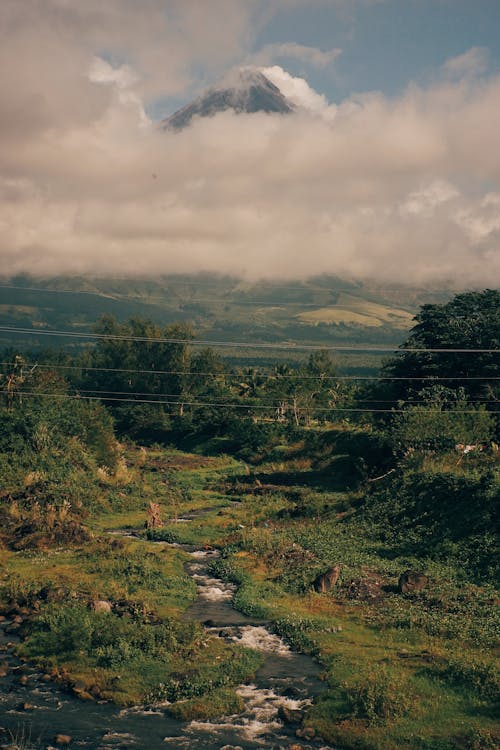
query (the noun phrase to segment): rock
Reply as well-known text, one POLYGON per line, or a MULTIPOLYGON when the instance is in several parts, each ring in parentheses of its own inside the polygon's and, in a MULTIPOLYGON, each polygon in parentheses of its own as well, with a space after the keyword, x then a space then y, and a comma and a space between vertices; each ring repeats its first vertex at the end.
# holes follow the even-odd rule
POLYGON ((57 603, 66 601, 71 595, 71 591, 66 587, 55 587, 48 584, 41 589, 38 593, 38 599, 44 602, 53 603, 57 603))
POLYGON ((280 705, 278 712, 278 716, 284 723, 291 724, 300 724, 303 719, 303 712, 297 709, 292 709, 286 706, 280 705))
POLYGON ((71 736, 63 734, 59 734, 54 737, 54 744, 60 747, 63 746, 69 746, 72 740, 71 736))
POLYGON ((85 701, 95 701, 95 698, 89 692, 85 691, 78 691, 80 692, 75 692, 75 694, 80 700, 85 701))
POLYGON ((111 613, 112 609, 112 605, 109 601, 105 600, 97 600, 93 601, 91 607, 94 612, 111 613))
POLYGON ((398 591, 403 594, 417 592, 425 588, 429 582, 429 578, 424 574, 420 572, 410 570, 406 570, 399 578, 398 585, 398 591))
POLYGON ((17 633, 20 627, 20 623, 18 622, 12 622, 11 624, 6 627, 5 626, 4 632, 7 634, 13 634, 17 633))
POLYGON ((327 593, 336 585, 339 579, 341 570, 340 565, 333 565, 326 573, 318 575, 313 584, 314 589, 319 593, 327 593))
POLYGON ((349 585, 347 592, 350 599, 357 599, 365 601, 378 599, 382 594, 382 586, 380 581, 373 579, 360 579, 356 580, 352 580, 349 585))
POLYGON ((300 689, 294 686, 289 686, 284 690, 283 691, 283 696, 291 698, 299 698, 303 696, 303 694, 300 689))
POLYGON ((300 728, 296 730, 296 736, 302 739, 308 740, 312 740, 315 736, 315 730, 309 726, 305 726, 307 727, 300 728))
POLYGON ((97 685, 92 685, 89 691, 89 692, 92 697, 97 699, 101 697, 101 690, 99 686, 97 685))

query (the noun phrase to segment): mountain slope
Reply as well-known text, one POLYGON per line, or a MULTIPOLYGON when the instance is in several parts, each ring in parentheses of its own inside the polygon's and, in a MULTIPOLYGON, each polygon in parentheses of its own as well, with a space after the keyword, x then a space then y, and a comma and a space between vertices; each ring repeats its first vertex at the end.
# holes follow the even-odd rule
POLYGON ((161 122, 163 129, 181 130, 189 125, 194 117, 209 117, 221 112, 231 109, 237 113, 253 113, 260 112, 286 114, 293 112, 295 107, 268 78, 259 70, 252 68, 242 68, 233 72, 222 81, 220 85, 212 87, 195 100, 161 122))

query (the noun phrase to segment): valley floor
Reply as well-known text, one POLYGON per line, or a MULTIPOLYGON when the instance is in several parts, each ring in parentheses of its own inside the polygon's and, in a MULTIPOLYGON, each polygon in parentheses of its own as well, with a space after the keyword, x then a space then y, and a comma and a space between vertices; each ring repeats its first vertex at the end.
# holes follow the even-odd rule
POLYGON ((325 689, 301 718, 300 733, 338 748, 432 750, 492 750, 499 745, 494 702, 499 684, 492 653, 497 632, 493 588, 470 583, 464 570, 401 551, 390 553, 370 535, 368 527, 351 523, 360 495, 350 488, 340 465, 326 474, 313 471, 309 462, 285 448, 251 466, 226 456, 209 457, 172 450, 128 448, 127 467, 120 478, 102 476, 103 508, 85 519, 88 537, 76 543, 14 550, 6 546, 0 550, 2 612, 15 620, 10 633, 22 635, 18 655, 42 668, 48 678, 87 701, 108 699, 125 706, 169 700, 169 712, 176 718, 205 720, 236 713, 242 706, 235 687, 252 677, 262 660, 256 652, 211 636, 208 628, 184 615, 196 598, 196 586, 186 571, 189 547, 221 550, 210 569, 212 574, 234 584, 233 608, 255 619, 261 618, 296 651, 311 654, 320 665, 325 689), (397 578, 407 569, 426 571, 429 584, 420 592, 400 594, 397 578), (333 565, 341 566, 339 580, 326 594, 314 591, 313 581, 333 565), (145 530, 150 502, 158 503, 163 525, 145 530))

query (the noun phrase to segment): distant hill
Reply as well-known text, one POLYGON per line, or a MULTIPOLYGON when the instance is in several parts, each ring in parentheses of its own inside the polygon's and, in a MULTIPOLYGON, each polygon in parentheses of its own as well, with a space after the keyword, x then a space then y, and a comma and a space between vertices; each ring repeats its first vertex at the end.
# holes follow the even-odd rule
MULTIPOLYGON (((224 350, 236 360, 267 362, 304 356, 304 352, 294 351, 294 344, 312 344, 320 346, 353 345, 369 348, 377 344, 400 345, 412 324, 412 317, 422 303, 447 301, 453 293, 442 290, 394 289, 358 284, 331 276, 284 284, 272 281, 250 282, 228 277, 204 274, 200 275, 178 275, 138 279, 72 277, 34 278, 26 275, 0 279, 0 327, 24 328, 41 334, 0 331, 0 346, 13 345, 26 348, 52 346, 72 348, 82 345, 86 341, 41 335, 54 330, 82 333, 89 330, 102 314, 110 314, 121 321, 134 316, 147 317, 162 325, 178 321, 191 322, 200 339, 220 341, 258 342, 284 344, 286 351, 224 350)), ((382 355, 369 355, 379 363, 382 355)), ((352 363, 357 359, 352 354, 348 361, 352 363)))

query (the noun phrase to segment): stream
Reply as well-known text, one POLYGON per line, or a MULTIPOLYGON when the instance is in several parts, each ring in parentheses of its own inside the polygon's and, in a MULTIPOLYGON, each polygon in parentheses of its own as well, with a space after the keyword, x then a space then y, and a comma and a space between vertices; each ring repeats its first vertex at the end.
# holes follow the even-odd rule
MULTIPOLYGON (((252 683, 241 685, 236 689, 246 707, 242 713, 212 721, 181 722, 170 717, 165 705, 121 709, 110 703, 83 702, 43 679, 43 675, 28 664, 23 664, 13 653, 17 638, 4 632, 9 620, 0 623, 0 668, 8 673, 0 679, 0 725, 15 737, 23 736, 39 748, 50 748, 57 734, 71 735, 71 746, 92 750, 116 750, 120 748, 147 748, 151 750, 252 750, 256 748, 305 748, 331 750, 327 745, 295 737, 296 726, 283 722, 280 717, 282 710, 297 711, 304 710, 325 687, 319 679, 319 666, 309 657, 291 651, 281 638, 271 632, 263 621, 243 615, 232 607, 232 597, 237 587, 209 575, 208 564, 219 553, 215 550, 199 550, 186 547, 191 557, 186 569, 195 581, 198 589, 198 600, 186 611, 186 618, 198 620, 214 635, 264 653, 265 658, 252 683)), ((29 741, 21 747, 30 747, 29 741)))

